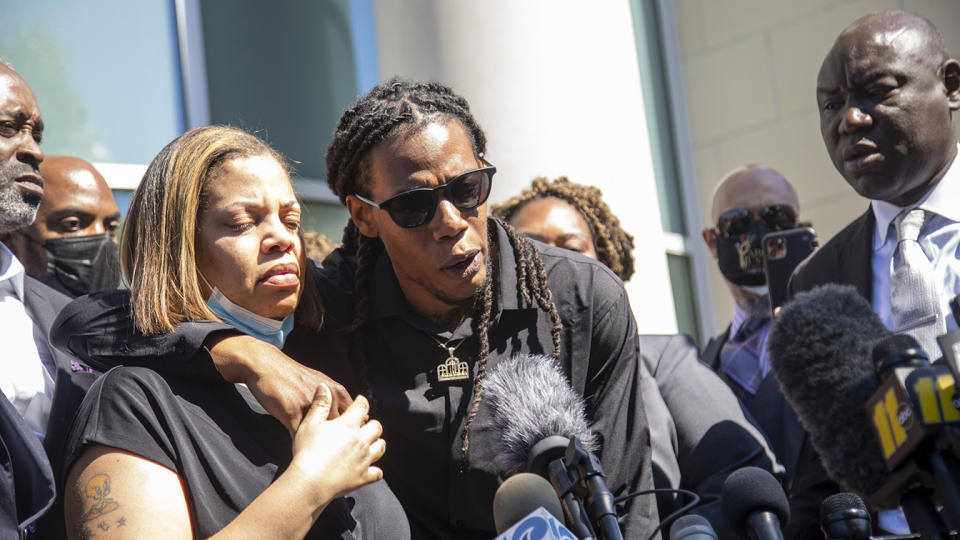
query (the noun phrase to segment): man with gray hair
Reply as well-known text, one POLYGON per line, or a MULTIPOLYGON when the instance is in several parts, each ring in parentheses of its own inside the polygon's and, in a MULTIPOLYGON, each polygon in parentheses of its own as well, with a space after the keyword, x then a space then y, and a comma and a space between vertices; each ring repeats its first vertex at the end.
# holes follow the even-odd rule
MULTIPOLYGON (((5 450, 0 457, 0 468, 13 474, 0 475, 0 538, 23 538, 35 532, 39 518, 46 512, 55 518, 55 511, 48 512, 55 499, 54 467, 61 461, 63 439, 84 392, 95 377, 73 359, 52 347, 48 339, 51 323, 68 298, 25 274, 23 265, 4 245, 0 245, 0 341, 5 348, 0 360, 0 391, 0 442, 5 450)), ((30 86, 8 64, 0 62, 0 236, 31 224, 43 197, 43 182, 38 170, 44 155, 39 145, 44 131, 40 111, 30 86)), ((54 526, 43 533, 44 537, 56 536, 60 527, 54 526)))

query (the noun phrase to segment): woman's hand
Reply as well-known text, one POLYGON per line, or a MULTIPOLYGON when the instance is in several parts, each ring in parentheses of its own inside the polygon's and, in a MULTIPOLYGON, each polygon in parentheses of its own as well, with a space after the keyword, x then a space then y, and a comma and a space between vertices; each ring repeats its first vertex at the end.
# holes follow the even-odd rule
POLYGON ((380 438, 382 427, 378 421, 369 419, 369 404, 363 396, 359 396, 337 419, 328 420, 332 401, 332 394, 327 384, 320 384, 317 388, 311 405, 294 437, 293 454, 290 471, 316 480, 310 483, 318 488, 316 495, 324 504, 333 498, 340 496, 361 486, 381 479, 384 475, 381 469, 372 465, 384 454, 386 442, 380 438))

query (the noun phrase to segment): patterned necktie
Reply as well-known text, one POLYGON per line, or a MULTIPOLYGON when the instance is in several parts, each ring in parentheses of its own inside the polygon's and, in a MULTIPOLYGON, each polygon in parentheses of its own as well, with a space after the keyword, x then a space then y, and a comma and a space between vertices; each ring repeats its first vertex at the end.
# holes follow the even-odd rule
POLYGON ((729 380, 735 383, 731 388, 744 405, 748 405, 759 387, 765 375, 763 367, 761 363, 763 330, 770 320, 768 317, 751 317, 744 322, 737 332, 724 345, 721 350, 720 359, 721 367, 729 380))
POLYGON ((890 293, 891 309, 895 332, 909 334, 918 341, 931 360, 939 356, 939 348, 935 338, 946 331, 945 320, 939 309, 940 287, 936 280, 934 266, 917 241, 925 221, 926 214, 923 209, 916 208, 899 214, 895 220, 898 241, 897 248, 893 255, 890 283, 890 293))

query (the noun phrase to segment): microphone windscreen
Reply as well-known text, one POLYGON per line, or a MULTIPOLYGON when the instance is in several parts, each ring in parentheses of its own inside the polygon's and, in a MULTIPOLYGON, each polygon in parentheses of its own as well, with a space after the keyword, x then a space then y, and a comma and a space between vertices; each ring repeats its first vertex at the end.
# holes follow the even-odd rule
POLYGON ((702 516, 694 514, 689 514, 679 517, 670 528, 669 536, 670 540, 717 540, 718 536, 708 520, 702 516))
POLYGON ((496 491, 493 503, 493 512, 497 533, 501 534, 536 509, 541 506, 562 523, 564 519, 562 508, 559 500, 551 484, 540 476, 530 473, 519 473, 508 478, 496 491))
POLYGON ((483 383, 483 397, 491 411, 494 429, 500 436, 501 448, 497 458, 499 469, 506 474, 514 474, 526 470, 528 457, 533 446, 547 437, 560 435, 569 439, 575 437, 580 440, 584 449, 591 452, 596 451, 597 447, 595 436, 589 429, 583 400, 572 387, 556 361, 551 357, 540 355, 517 355, 500 362, 491 369, 483 383))
POLYGON ((888 476, 877 436, 866 411, 866 402, 879 386, 871 360, 873 347, 889 333, 868 303, 851 286, 825 285, 799 295, 782 309, 767 341, 770 365, 784 395, 808 433, 826 471, 845 490, 868 496, 881 486, 888 476))
POLYGON ((788 500, 779 482, 769 471, 756 467, 745 467, 732 472, 723 483, 721 494, 721 505, 724 516, 731 529, 741 537, 747 537, 746 524, 747 518, 754 512, 766 511, 776 514, 782 528, 788 523, 790 515, 788 500))

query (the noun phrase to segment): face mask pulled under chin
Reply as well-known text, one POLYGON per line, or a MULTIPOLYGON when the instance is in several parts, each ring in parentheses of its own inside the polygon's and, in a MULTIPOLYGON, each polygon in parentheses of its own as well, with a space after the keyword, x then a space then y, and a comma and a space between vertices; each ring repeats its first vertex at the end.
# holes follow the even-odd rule
POLYGON ((273 319, 259 315, 235 303, 228 298, 216 287, 211 287, 208 281, 198 271, 198 274, 212 292, 206 302, 209 309, 219 316, 228 324, 240 331, 282 349, 286 339, 294 327, 294 314, 290 314, 282 320, 273 319))
POLYGON ((756 219, 752 221, 749 231, 732 240, 715 233, 719 270, 728 281, 737 285, 756 287, 766 284, 766 280, 763 268, 763 260, 762 239, 767 233, 772 232, 769 226, 761 220, 756 219))
POLYGON ((46 252, 47 266, 38 280, 70 296, 76 297, 94 292, 118 289, 121 279, 118 248, 109 233, 95 235, 53 238, 45 240, 42 244, 46 252))

